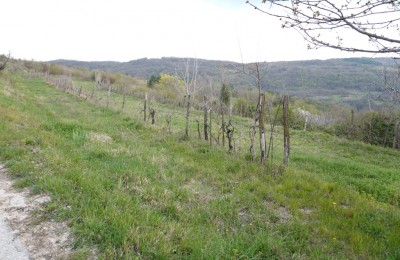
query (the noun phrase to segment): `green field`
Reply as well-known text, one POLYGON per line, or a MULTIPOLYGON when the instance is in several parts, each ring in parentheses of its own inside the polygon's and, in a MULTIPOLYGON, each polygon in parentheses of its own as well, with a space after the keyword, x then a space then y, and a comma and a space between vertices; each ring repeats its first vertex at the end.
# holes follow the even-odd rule
MULTIPOLYGON (((78 257, 83 257, 94 246, 98 248, 100 258, 189 259, 286 259, 290 258, 315 259, 400 259, 400 188, 399 151, 349 141, 318 132, 291 131, 292 149, 289 167, 284 171, 278 165, 281 159, 281 128, 277 129, 275 137, 274 166, 261 166, 246 160, 246 133, 248 119, 236 118, 237 132, 244 135, 237 145, 241 150, 231 155, 220 147, 209 147, 208 143, 197 141, 194 119, 200 118, 201 111, 193 111, 190 141, 182 141, 184 118, 184 111, 177 109, 171 135, 165 128, 164 116, 172 111, 170 107, 152 102, 159 112, 159 121, 155 127, 140 120, 142 101, 129 96, 124 111, 120 111, 122 96, 113 93, 110 104, 113 109, 104 109, 105 93, 96 93, 104 97, 95 104, 47 85, 42 78, 25 79, 19 74, 4 72, 0 76, 0 160, 8 166, 19 187, 30 187, 33 193, 48 193, 52 198, 43 217, 68 222, 74 234, 78 257)), ((91 87, 89 82, 77 82, 89 91, 91 87)))

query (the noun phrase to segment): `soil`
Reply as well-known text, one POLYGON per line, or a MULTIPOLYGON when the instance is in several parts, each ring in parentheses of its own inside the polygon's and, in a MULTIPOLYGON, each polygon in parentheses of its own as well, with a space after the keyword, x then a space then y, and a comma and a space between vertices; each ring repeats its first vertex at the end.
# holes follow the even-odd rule
POLYGON ((68 259, 74 252, 72 245, 73 239, 67 223, 63 222, 59 222, 43 217, 43 206, 51 200, 49 196, 45 195, 30 195, 29 189, 16 189, 12 187, 13 182, 7 175, 7 170, 5 166, 0 163, 0 225, 3 225, 6 231, 1 232, 0 237, 0 243, 6 243, 6 245, 0 244, 0 258, 5 259, 14 259, 11 254, 5 251, 6 246, 10 246, 16 249, 17 253, 21 255, 21 259, 68 259), (7 240, 7 236, 11 236, 11 240, 7 240))

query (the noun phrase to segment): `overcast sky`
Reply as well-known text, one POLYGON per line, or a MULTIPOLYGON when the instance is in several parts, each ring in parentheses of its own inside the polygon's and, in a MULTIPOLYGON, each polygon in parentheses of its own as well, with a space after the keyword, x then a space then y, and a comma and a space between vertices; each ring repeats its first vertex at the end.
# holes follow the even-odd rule
POLYGON ((0 54, 11 52, 12 56, 16 58, 44 61, 56 59, 72 59, 90 61, 112 60, 117 61, 127 61, 142 58, 181 57, 194 57, 205 59, 227 60, 240 62, 297 60, 312 59, 323 59, 356 56, 372 57, 372 55, 347 53, 329 49, 307 50, 307 44, 298 33, 289 29, 281 29, 279 21, 253 9, 242 0, 91 0, 3 0, 1 6, 0 31, 1 29, 0 54))

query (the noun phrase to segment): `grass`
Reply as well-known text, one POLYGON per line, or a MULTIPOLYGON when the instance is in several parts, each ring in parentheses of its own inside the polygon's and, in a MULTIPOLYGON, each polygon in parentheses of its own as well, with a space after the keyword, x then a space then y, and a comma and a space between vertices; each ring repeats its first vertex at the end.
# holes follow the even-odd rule
MULTIPOLYGON (((293 145, 290 166, 283 174, 272 177, 267 168, 245 161, 245 142, 241 153, 230 155, 219 148, 211 148, 202 141, 180 142, 182 119, 178 112, 171 135, 162 130, 162 123, 154 127, 140 121, 140 100, 129 99, 125 112, 108 110, 44 84, 41 79, 23 79, 19 74, 2 74, 0 81, 0 157, 7 165, 20 187, 30 187, 33 192, 51 194, 52 202, 47 205, 47 217, 69 222, 76 239, 75 246, 81 248, 97 247, 102 258, 189 258, 193 259, 236 258, 272 259, 293 258, 382 258, 395 259, 400 257, 400 215, 398 193, 400 175, 396 161, 400 152, 334 138, 322 133, 296 132, 292 134, 293 145)), ((245 130, 248 120, 238 119, 238 133, 245 130)), ((169 106, 156 104, 161 113, 168 113, 169 106)), ((111 105, 122 98, 113 93, 111 105)), ((281 160, 280 153, 276 150, 276 159, 281 160)), ((194 116, 200 116, 201 112, 193 111, 194 116)), ((279 147, 278 129, 276 141, 279 147)))

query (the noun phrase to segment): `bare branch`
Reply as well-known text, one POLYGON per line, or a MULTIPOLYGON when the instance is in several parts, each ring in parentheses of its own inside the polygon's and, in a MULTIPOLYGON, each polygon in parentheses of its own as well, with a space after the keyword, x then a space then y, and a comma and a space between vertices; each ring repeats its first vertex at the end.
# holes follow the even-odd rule
POLYGON ((309 42, 309 48, 327 47, 350 52, 379 53, 391 53, 400 54, 400 1, 396 0, 371 0, 367 1, 359 0, 313 0, 262 0, 263 4, 268 3, 267 8, 261 8, 259 4, 254 4, 250 1, 245 2, 257 10, 266 14, 279 18, 282 23, 282 28, 293 28, 302 34, 305 40, 309 42), (344 34, 344 29, 349 29, 355 33, 348 35, 344 34), (364 36, 359 39, 353 40, 356 35, 364 36))

